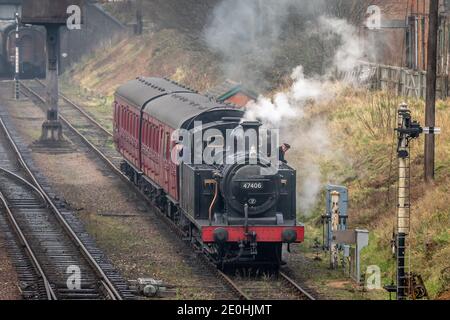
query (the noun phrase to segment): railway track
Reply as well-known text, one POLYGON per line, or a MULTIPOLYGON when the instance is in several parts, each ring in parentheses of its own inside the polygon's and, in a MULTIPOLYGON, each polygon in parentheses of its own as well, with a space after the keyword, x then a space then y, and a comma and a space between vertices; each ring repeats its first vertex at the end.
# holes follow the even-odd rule
POLYGON ((81 225, 76 223, 70 212, 62 208, 51 199, 44 186, 40 184, 27 163, 2 119, 0 117, 0 206, 1 210, 0 228, 5 231, 8 242, 8 249, 18 272, 19 279, 24 297, 32 299, 64 300, 77 299, 101 299, 116 300, 129 299, 133 297, 125 282, 113 269, 85 232, 81 225))
MULTIPOLYGON (((198 256, 201 259, 211 272, 215 273, 218 279, 230 288, 238 299, 243 300, 270 299, 289 299, 314 300, 316 299, 292 279, 284 273, 280 272, 276 275, 268 277, 250 277, 230 276, 217 269, 203 254, 199 253, 198 256)), ((99 156, 102 161, 112 170, 112 172, 129 184, 129 179, 120 171, 120 164, 122 157, 111 147, 112 139, 112 133, 102 126, 86 112, 83 108, 78 106, 64 95, 59 95, 62 102, 60 106, 60 118, 63 123, 87 145, 89 149, 99 156)), ((45 92, 45 83, 36 80, 33 84, 29 84, 21 83, 22 92, 31 98, 34 97, 41 105, 46 104, 43 95, 45 92)), ((169 218, 151 203, 139 189, 135 188, 136 192, 141 195, 146 202, 153 208, 158 215, 181 240, 186 237, 169 218)))
POLYGON ((236 275, 232 277, 225 275, 223 275, 229 278, 228 281, 236 286, 236 289, 244 300, 314 300, 316 299, 293 280, 283 272, 279 272, 275 274, 264 274, 257 276, 236 275))

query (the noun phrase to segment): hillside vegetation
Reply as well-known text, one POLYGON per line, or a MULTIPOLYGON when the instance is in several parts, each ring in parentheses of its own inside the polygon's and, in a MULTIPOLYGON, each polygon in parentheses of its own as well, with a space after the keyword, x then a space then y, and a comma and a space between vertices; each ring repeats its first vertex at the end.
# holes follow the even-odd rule
MULTIPOLYGON (((369 92, 365 90, 344 89, 332 103, 314 106, 314 112, 326 117, 332 137, 333 153, 331 157, 317 157, 316 161, 320 164, 323 184, 330 183, 339 183, 349 187, 350 205, 350 223, 352 227, 368 228, 371 232, 370 245, 364 252, 363 260, 365 265, 377 265, 382 269, 383 284, 390 284, 395 278, 395 265, 391 250, 391 243, 396 213, 396 181, 397 177, 396 142, 393 135, 398 105, 404 100, 384 92, 369 92)), ((425 185, 423 181, 423 150, 424 138, 413 141, 411 150, 412 200, 410 245, 411 271, 422 274, 431 297, 435 298, 450 289, 450 209, 448 205, 450 182, 450 137, 444 130, 443 134, 437 137, 436 183, 432 185, 425 185)), ((320 216, 324 211, 325 206, 323 195, 312 216, 300 218, 307 221, 309 242, 316 237, 321 238, 320 216)), ((446 128, 450 123, 450 101, 438 101, 437 125, 446 128)), ((405 99, 413 113, 413 117, 423 123, 424 101, 415 99, 405 99)), ((302 150, 292 152, 290 159, 302 176, 302 169, 302 150)))
POLYGON ((203 90, 217 83, 220 78, 220 74, 216 58, 208 51, 193 39, 173 29, 165 29, 138 37, 126 38, 117 43, 112 43, 97 50, 92 55, 87 56, 64 75, 64 79, 75 80, 75 85, 92 90, 99 94, 110 96, 119 85, 138 76, 146 76, 169 77, 174 80, 181 82, 198 90, 203 90))

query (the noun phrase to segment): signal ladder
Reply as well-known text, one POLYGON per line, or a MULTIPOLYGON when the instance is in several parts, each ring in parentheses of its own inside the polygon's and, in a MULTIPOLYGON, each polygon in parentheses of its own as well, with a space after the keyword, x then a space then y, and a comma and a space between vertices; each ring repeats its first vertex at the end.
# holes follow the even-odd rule
POLYGON ((408 246, 406 242, 406 237, 410 232, 411 206, 411 181, 410 158, 409 156, 410 152, 409 145, 404 146, 404 154, 405 158, 399 157, 398 198, 397 233, 396 246, 397 250, 396 254, 397 260, 397 281, 398 285, 397 290, 397 295, 400 300, 405 299, 410 291, 410 257, 408 254, 408 246))

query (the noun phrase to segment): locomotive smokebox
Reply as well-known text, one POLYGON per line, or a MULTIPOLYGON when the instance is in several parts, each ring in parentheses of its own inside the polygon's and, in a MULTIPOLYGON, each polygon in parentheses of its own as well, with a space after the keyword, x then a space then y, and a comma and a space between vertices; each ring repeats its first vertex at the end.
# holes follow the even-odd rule
MULTIPOLYGON (((84 0, 27 0, 22 2, 22 15, 21 22, 26 24, 43 25, 55 24, 58 25, 65 25, 70 17, 75 14, 77 9, 82 9, 84 4, 84 0)), ((83 23, 83 15, 80 11, 80 23, 83 23)))

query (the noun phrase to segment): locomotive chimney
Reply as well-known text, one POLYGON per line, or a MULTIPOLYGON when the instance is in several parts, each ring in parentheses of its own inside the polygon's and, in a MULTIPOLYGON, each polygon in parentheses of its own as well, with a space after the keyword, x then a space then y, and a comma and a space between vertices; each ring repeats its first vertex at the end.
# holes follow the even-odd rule
POLYGON ((255 153, 255 157, 259 154, 260 150, 259 149, 260 143, 259 128, 261 127, 262 123, 259 121, 245 121, 241 123, 244 133, 244 137, 251 137, 254 133, 256 137, 256 146, 251 146, 250 144, 248 151, 252 153, 254 152, 255 153), (254 150, 252 150, 252 147, 253 147, 254 150))

